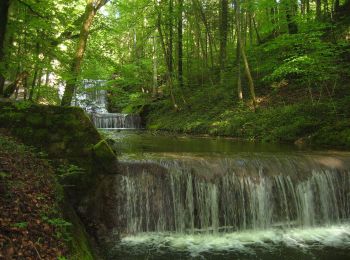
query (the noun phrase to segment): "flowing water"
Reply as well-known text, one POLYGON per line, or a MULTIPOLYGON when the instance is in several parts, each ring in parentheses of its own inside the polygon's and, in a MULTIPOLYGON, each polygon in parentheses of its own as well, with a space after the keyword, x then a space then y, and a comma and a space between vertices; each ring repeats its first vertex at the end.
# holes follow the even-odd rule
POLYGON ((125 132, 109 131, 103 133, 116 141, 117 148, 121 151, 122 175, 116 176, 115 180, 117 208, 115 215, 118 225, 116 229, 121 235, 121 241, 116 241, 110 252, 110 259, 350 259, 350 153, 342 152, 299 150, 292 146, 267 145, 239 142, 234 140, 219 138, 196 138, 169 136, 156 136, 140 132, 125 132))
POLYGON ((106 88, 107 80, 91 80, 85 79, 82 83, 82 87, 80 91, 76 92, 72 105, 81 107, 89 114, 96 128, 103 129, 113 129, 117 130, 124 129, 141 129, 141 120, 140 116, 136 115, 121 113, 109 113, 107 109, 107 93, 106 88))
POLYGON ((91 116, 93 122, 96 128, 103 129, 140 129, 141 127, 141 120, 139 116, 138 115, 134 115, 118 113, 93 113, 91 116))

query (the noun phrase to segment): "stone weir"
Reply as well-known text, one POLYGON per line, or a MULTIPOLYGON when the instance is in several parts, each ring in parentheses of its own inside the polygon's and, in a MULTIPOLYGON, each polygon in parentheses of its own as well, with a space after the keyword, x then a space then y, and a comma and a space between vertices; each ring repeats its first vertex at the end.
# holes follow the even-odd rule
POLYGON ((228 158, 204 158, 200 157, 151 159, 146 161, 122 163, 122 174, 117 176, 107 176, 101 182, 85 211, 91 212, 92 218, 104 224, 104 234, 124 235, 135 234, 146 232, 205 233, 227 232, 247 230, 257 230, 273 228, 308 227, 340 223, 350 218, 350 162, 348 157, 321 155, 286 155, 276 156, 256 154, 248 156, 236 156, 228 158))

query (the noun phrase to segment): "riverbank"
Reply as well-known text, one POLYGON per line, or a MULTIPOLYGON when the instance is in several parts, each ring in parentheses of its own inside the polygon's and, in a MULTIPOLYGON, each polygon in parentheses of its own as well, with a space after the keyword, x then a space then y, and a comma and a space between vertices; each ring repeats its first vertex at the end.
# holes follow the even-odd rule
POLYGON ((2 131, 0 135, 0 231, 0 258, 9 259, 20 259, 24 258, 37 259, 57 259, 61 260, 70 259, 74 260, 87 259, 95 259, 95 253, 90 243, 90 239, 83 225, 73 209, 69 204, 63 190, 63 186, 59 181, 61 176, 69 167, 64 164, 52 166, 52 161, 48 159, 46 154, 32 147, 25 145, 2 131))
POLYGON ((232 108, 221 106, 211 109, 203 107, 196 107, 179 111, 175 111, 168 106, 164 107, 155 103, 151 105, 147 114, 146 119, 147 129, 152 130, 163 130, 173 132, 192 134, 206 134, 216 136, 222 136, 238 138, 252 141, 276 143, 291 143, 329 147, 346 149, 350 148, 350 99, 348 97, 335 100, 328 100, 312 104, 306 101, 292 104, 273 106, 258 107, 255 112, 250 108, 246 106, 237 106, 232 108))

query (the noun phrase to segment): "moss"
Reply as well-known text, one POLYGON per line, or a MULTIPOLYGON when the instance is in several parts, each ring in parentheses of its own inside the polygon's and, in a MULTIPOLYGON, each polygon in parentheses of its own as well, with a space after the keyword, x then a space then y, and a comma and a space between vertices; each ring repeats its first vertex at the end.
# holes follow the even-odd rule
POLYGON ((72 224, 70 232, 72 239, 70 242, 70 254, 69 259, 74 260, 80 260, 82 259, 87 260, 91 260, 96 259, 96 256, 94 255, 90 240, 82 222, 81 221, 70 204, 66 203, 63 205, 64 218, 72 224))
POLYGON ((86 155, 85 145, 89 144, 93 145, 102 139, 83 110, 79 108, 47 106, 38 105, 29 103, 23 103, 0 102, 0 118, 4 127, 10 129, 12 133, 28 144, 40 146, 49 152, 53 152, 54 156, 60 156, 65 157, 64 149, 69 149, 75 152, 70 152, 69 155, 73 154, 79 157, 79 150, 84 150, 82 156, 86 155), (63 154, 57 154, 58 149, 63 154), (75 147, 70 148, 71 145, 75 147))
POLYGON ((30 124, 34 126, 38 126, 43 124, 44 123, 44 119, 42 115, 40 114, 29 114, 26 119, 26 121, 30 124))
POLYGON ((99 162, 100 166, 104 171, 106 173, 111 173, 115 174, 117 170, 117 158, 113 151, 106 141, 105 140, 101 140, 100 142, 96 144, 93 148, 94 157, 95 157, 97 162, 99 162))
POLYGON ((59 156, 61 154, 65 152, 65 150, 66 146, 64 142, 53 142, 55 143, 51 143, 48 148, 48 152, 52 155, 55 156, 55 155, 59 156))
POLYGON ((49 141, 50 135, 48 130, 46 129, 40 128, 42 129, 36 129, 34 132, 34 137, 35 139, 42 140, 42 142, 46 142, 49 141))

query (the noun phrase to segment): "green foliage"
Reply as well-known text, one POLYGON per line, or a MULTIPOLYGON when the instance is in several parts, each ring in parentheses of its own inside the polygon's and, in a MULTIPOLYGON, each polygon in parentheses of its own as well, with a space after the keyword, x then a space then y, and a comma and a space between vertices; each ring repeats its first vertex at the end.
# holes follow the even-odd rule
POLYGON ((317 32, 312 32, 302 33, 295 35, 283 35, 264 45, 263 51, 265 52, 264 56, 271 56, 279 60, 268 58, 263 66, 269 65, 274 69, 270 72, 267 67, 267 74, 264 78, 265 83, 270 83, 286 80, 301 87, 319 87, 325 85, 331 85, 338 81, 343 70, 342 65, 339 61, 341 58, 343 48, 335 44, 321 39, 323 33, 317 32))
POLYGON ((0 171, 0 179, 4 179, 9 177, 10 175, 11 174, 6 172, 0 171))
POLYGON ((27 228, 28 224, 28 222, 19 222, 14 224, 11 226, 16 227, 22 229, 27 228))
POLYGON ((61 218, 50 218, 46 216, 42 216, 42 220, 46 222, 52 226, 55 227, 55 235, 58 239, 62 239, 66 241, 67 242, 72 240, 70 229, 72 226, 72 224, 61 218))
POLYGON ((266 142, 294 142, 301 138, 312 144, 319 145, 326 145, 350 147, 349 136, 349 113, 344 114, 344 108, 349 107, 350 103, 349 101, 335 103, 327 102, 313 105, 310 103, 304 103, 265 109, 260 109, 256 112, 246 107, 237 107, 231 110, 227 109, 220 113, 212 113, 204 114, 199 111, 182 111, 181 113, 160 111, 154 108, 149 116, 149 130, 163 130, 190 133, 197 133, 202 134, 209 133, 215 135, 232 136, 244 139, 266 142))
POLYGON ((73 178, 75 179, 79 178, 85 174, 86 172, 86 170, 82 168, 72 164, 61 164, 57 167, 56 174, 57 172, 58 181, 61 183, 65 183, 71 179, 73 178))

